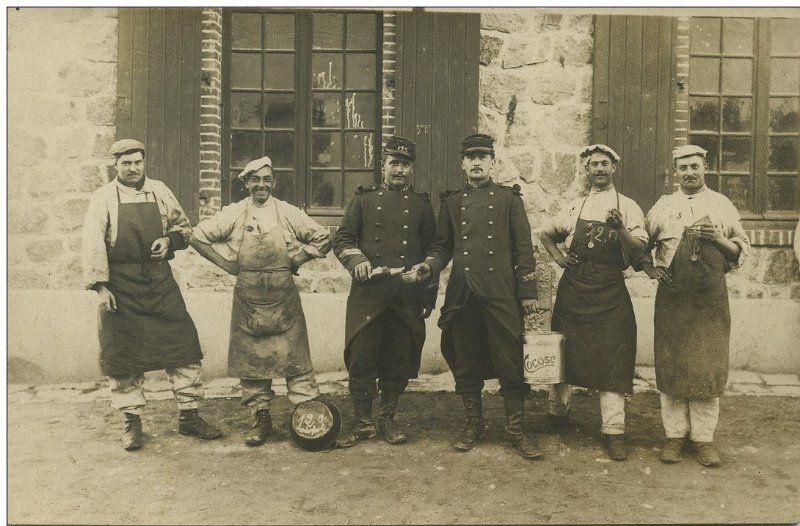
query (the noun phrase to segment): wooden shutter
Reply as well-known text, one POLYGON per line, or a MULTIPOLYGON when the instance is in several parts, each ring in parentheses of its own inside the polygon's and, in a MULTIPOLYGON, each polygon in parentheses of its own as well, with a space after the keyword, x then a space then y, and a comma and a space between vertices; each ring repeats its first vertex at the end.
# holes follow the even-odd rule
POLYGON ((180 8, 119 8, 118 40, 117 121, 116 138, 136 138, 146 145, 146 172, 149 177, 163 181, 174 193, 192 221, 197 221, 198 210, 200 127, 201 49, 201 10, 180 8))
POLYGON ((417 191, 431 192, 434 207, 438 210, 438 193, 446 189, 459 188, 462 183, 461 160, 461 139, 478 130, 479 57, 480 47, 480 14, 426 12, 420 9, 398 15, 397 35, 396 126, 397 134, 415 140, 417 157, 413 184, 417 191))
POLYGON ((593 108, 592 142, 608 144, 623 157, 614 180, 621 193, 635 200, 646 213, 660 195, 670 192, 669 179, 672 169, 671 151, 673 147, 676 70, 674 55, 675 24, 673 18, 646 16, 596 16, 594 62, 593 108))

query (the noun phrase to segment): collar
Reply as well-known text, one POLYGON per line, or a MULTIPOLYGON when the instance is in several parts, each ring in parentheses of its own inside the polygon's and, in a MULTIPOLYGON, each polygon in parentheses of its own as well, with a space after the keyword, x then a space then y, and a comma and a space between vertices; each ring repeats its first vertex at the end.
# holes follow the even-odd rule
POLYGON ((397 186, 390 185, 384 181, 384 182, 381 183, 380 187, 386 190, 391 191, 399 191, 403 192, 409 190, 409 186, 410 185, 406 184, 400 187, 395 187, 397 186))
POLYGON ((700 196, 704 195, 707 191, 708 190, 708 186, 704 184, 703 187, 696 192, 692 194, 688 194, 686 193, 681 189, 679 189, 679 191, 684 198, 689 199, 693 199, 700 196))
POLYGON ((493 182, 491 177, 490 176, 487 180, 482 183, 478 185, 474 185, 470 183, 468 179, 465 179, 465 189, 469 190, 474 189, 480 189, 485 188, 491 184, 493 182))
POLYGON ((118 177, 115 177, 114 181, 117 185, 119 189, 129 192, 143 192, 152 191, 150 188, 151 185, 146 175, 144 175, 137 185, 133 187, 130 187, 121 183, 118 177))
POLYGON ((614 191, 616 190, 613 183, 612 183, 601 189, 590 188, 589 195, 596 194, 598 194, 609 191, 614 191))
POLYGON ((271 193, 268 198, 264 203, 260 205, 256 204, 252 197, 249 197, 250 201, 250 204, 255 208, 264 208, 270 206, 275 202, 271 193))

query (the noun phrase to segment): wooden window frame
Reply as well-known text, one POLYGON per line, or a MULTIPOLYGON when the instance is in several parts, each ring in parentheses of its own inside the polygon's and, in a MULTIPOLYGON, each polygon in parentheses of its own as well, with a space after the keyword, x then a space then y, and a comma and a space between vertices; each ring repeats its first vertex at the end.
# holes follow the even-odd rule
MULTIPOLYGON (((341 14, 364 13, 375 14, 375 90, 344 88, 330 92, 369 92, 375 94, 373 128, 352 130, 343 126, 337 129, 342 135, 349 131, 360 131, 374 134, 374 153, 373 182, 380 181, 380 146, 382 142, 382 111, 383 27, 381 13, 373 10, 345 9, 314 9, 226 8, 223 12, 222 35, 223 43, 222 68, 223 131, 221 164, 222 170, 221 193, 223 205, 232 203, 232 181, 230 164, 231 154, 232 130, 229 112, 232 90, 230 85, 232 45, 231 40, 232 23, 231 18, 234 13, 272 14, 291 14, 295 16, 295 109, 294 194, 296 202, 292 203, 314 217, 337 219, 343 215, 348 199, 345 195, 343 207, 311 207, 312 192, 312 164, 311 152, 313 125, 311 119, 314 91, 312 83, 313 33, 313 18, 314 14, 329 13, 341 14)), ((342 166, 337 169, 317 169, 313 171, 331 171, 343 174, 341 184, 344 185, 345 163, 343 155, 342 166)), ((262 93, 287 91, 265 89, 263 77, 260 89, 251 91, 262 93)), ((333 51, 345 56, 349 53, 361 53, 365 51, 343 49, 333 51)), ((343 34, 347 31, 347 17, 344 15, 343 34)), ((342 75, 346 75, 346 60, 343 60, 342 75)), ((263 139, 265 133, 262 124, 259 129, 263 139)), ((266 50, 252 51, 263 56, 266 50)), ((264 32, 262 17, 262 37, 264 32)))

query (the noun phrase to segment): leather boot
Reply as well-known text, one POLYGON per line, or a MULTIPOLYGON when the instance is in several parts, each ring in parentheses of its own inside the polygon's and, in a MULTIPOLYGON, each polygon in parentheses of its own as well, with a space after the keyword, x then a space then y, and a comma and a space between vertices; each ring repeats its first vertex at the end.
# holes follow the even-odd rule
POLYGON ((251 446, 258 446, 263 444, 266 440, 267 436, 272 430, 272 421, 269 409, 260 409, 255 412, 254 418, 254 422, 251 428, 251 432, 246 436, 245 441, 246 445, 251 446))
POLYGON ((180 410, 179 417, 179 426, 178 430, 180 434, 185 435, 197 436, 202 439, 208 440, 220 438, 224 435, 221 430, 205 422, 199 415, 197 409, 192 409, 188 410, 180 410))
POLYGON ((142 444, 142 426, 140 416, 135 414, 128 413, 124 413, 125 423, 124 430, 121 439, 122 445, 125 450, 130 451, 136 450, 140 448, 142 444))
POLYGON ((507 423, 505 430, 509 441, 521 456, 528 459, 540 458, 543 454, 533 439, 529 438, 524 432, 524 398, 520 399, 514 399, 504 398, 504 405, 507 423))
POLYGON ((361 440, 372 438, 378 433, 374 422, 372 418, 372 398, 364 399, 351 397, 354 408, 354 423, 351 429, 346 432, 339 435, 336 442, 337 447, 346 448, 354 445, 361 440))
POLYGON ((466 393, 462 394, 462 399, 464 406, 466 418, 465 427, 456 438, 452 445, 456 450, 463 451, 472 450, 482 435, 484 430, 484 426, 482 412, 482 400, 480 391, 475 393, 466 393))
POLYGON ((388 392, 382 391, 380 395, 380 402, 378 416, 377 429, 383 436, 386 442, 393 444, 398 444, 407 441, 407 435, 399 430, 394 420, 395 412, 400 393, 392 391, 388 392))

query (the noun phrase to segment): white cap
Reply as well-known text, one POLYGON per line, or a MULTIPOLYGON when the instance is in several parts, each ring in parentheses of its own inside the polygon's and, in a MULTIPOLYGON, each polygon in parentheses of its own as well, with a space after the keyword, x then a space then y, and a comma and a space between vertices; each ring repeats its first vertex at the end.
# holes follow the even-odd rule
POLYGON ((681 158, 695 155, 699 155, 705 158, 708 151, 697 145, 688 144, 681 146, 675 148, 672 153, 673 160, 681 158))
POLYGON ((266 156, 255 160, 248 163, 242 171, 238 175, 238 179, 243 181, 246 180, 247 176, 252 173, 257 171, 266 166, 272 167, 272 162, 270 158, 266 156))
POLYGON ((602 144, 593 144, 588 146, 581 150, 580 155, 581 158, 588 157, 593 153, 598 152, 604 153, 610 157, 614 162, 619 162, 621 158, 613 149, 606 145, 602 144))

